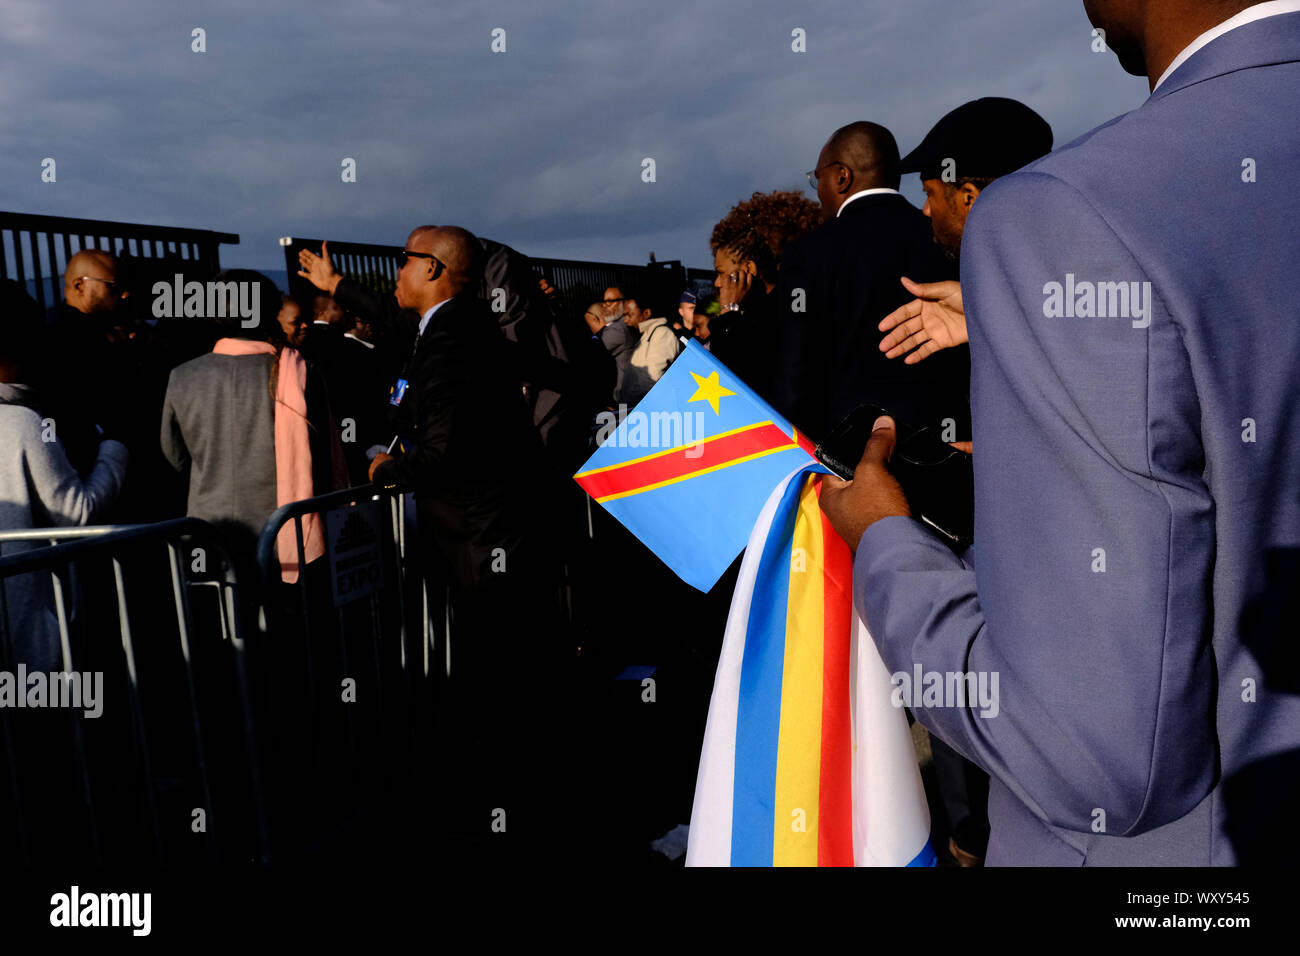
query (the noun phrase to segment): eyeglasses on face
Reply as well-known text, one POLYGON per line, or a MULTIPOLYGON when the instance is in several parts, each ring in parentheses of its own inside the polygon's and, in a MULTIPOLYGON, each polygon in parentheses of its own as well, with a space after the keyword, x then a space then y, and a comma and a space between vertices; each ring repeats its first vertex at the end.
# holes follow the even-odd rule
POLYGON ((832 162, 806 172, 807 178, 811 186, 816 190, 818 183, 819 175, 821 171, 834 166, 844 166, 845 164, 838 162, 832 162))
POLYGON ((100 282, 108 286, 111 292, 117 293, 118 280, 112 280, 106 279, 96 276, 83 275, 78 277, 79 280, 92 280, 100 282))

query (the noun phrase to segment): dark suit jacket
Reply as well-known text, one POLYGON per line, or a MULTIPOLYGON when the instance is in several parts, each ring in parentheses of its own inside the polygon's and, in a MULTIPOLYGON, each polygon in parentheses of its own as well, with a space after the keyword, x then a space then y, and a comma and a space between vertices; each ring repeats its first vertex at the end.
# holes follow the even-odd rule
POLYGON ((899 194, 879 194, 858 198, 841 209, 841 215, 792 243, 782 258, 777 291, 777 364, 773 389, 776 409, 818 441, 861 402, 881 405, 913 425, 938 427, 945 417, 957 420, 957 440, 969 438, 969 352, 966 346, 938 353, 913 366, 884 356, 878 347, 883 335, 877 328, 880 319, 911 298, 899 281, 902 275, 919 282, 956 278, 956 269, 933 241, 930 221, 899 194), (798 290, 802 290, 804 311, 800 312, 798 290))
POLYGON ((393 425, 404 446, 401 455, 375 469, 374 482, 413 490, 417 500, 422 535, 430 532, 461 586, 472 586, 490 578, 495 548, 503 549, 507 572, 522 572, 534 554, 532 529, 539 517, 533 498, 539 483, 540 440, 531 425, 519 382, 504 365, 505 342, 485 303, 473 292, 464 292, 439 307, 417 343, 403 376, 410 383, 393 416, 393 425))
MULTIPOLYGON (((572 343, 557 324, 551 308, 539 288, 539 275, 532 269, 527 256, 501 243, 480 237, 484 258, 478 296, 489 306, 488 318, 499 327, 507 343, 505 355, 518 380, 527 387, 526 399, 534 425, 549 444, 552 431, 568 409, 567 392, 574 390, 569 360, 572 343)), ((410 349, 409 324, 392 295, 380 295, 347 278, 339 283, 334 296, 342 307, 375 321, 387 340, 382 347, 397 350, 410 349)))
POLYGON ((369 461, 365 455, 366 449, 375 444, 387 445, 392 437, 386 414, 387 400, 392 380, 385 372, 378 348, 342 334, 327 326, 314 323, 302 351, 323 374, 335 423, 340 433, 349 476, 353 485, 367 484, 369 461))
POLYGON ((185 506, 185 488, 160 452, 157 439, 157 426, 170 370, 180 359, 173 360, 159 327, 132 323, 126 314, 84 315, 63 302, 49 313, 48 346, 34 372, 49 414, 58 422, 58 434, 74 467, 86 475, 95 462, 100 438, 93 426, 101 425, 106 436, 123 442, 131 453, 122 493, 103 515, 107 523, 146 523, 180 516, 185 506), (129 339, 113 330, 118 322, 132 334, 129 339))

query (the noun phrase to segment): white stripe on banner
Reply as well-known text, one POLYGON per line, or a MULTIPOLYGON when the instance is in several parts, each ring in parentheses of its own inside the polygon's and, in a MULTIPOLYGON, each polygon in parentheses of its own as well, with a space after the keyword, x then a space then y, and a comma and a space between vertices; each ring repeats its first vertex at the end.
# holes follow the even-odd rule
POLYGON ((732 808, 737 715, 744 648, 753 590, 763 549, 774 514, 788 484, 806 467, 802 465, 783 480, 772 493, 757 518, 743 558, 727 621, 709 709, 688 836, 686 866, 729 866, 732 840, 732 808))
MULTIPOLYGON (((904 710, 890 703, 892 687, 889 674, 864 623, 852 612, 851 670, 853 837, 855 866, 906 866, 927 848, 930 826, 928 807, 904 710)), ((755 524, 742 563, 727 622, 706 727, 688 837, 687 866, 730 866, 737 712, 747 625, 759 563, 777 505, 801 467, 782 481, 769 498, 755 524)))
POLYGON ((853 799, 854 861, 856 866, 907 866, 929 842, 930 823, 928 807, 905 712, 890 702, 893 686, 884 663, 864 623, 859 618, 855 607, 852 612, 854 669, 850 689, 853 730, 852 787, 853 799))

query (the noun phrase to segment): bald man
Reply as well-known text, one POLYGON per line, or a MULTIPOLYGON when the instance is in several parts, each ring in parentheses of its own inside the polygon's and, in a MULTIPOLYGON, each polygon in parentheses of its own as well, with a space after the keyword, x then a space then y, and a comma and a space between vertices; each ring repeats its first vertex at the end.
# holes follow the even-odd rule
POLYGON ((52 349, 42 358, 43 393, 49 396, 50 414, 56 421, 60 440, 68 446, 70 459, 79 470, 91 461, 101 433, 123 442, 130 451, 130 463, 122 492, 106 520, 117 523, 149 523, 185 514, 186 482, 166 461, 157 438, 170 369, 182 359, 174 358, 166 331, 135 319, 129 289, 130 272, 107 250, 85 249, 70 257, 64 274, 64 300, 50 315, 52 349))
POLYGON ((483 255, 479 241, 464 228, 446 226, 416 230, 407 238, 395 293, 399 307, 418 318, 414 348, 390 401, 399 448, 373 458, 369 478, 378 485, 411 490, 416 497, 421 551, 432 566, 449 568, 451 577, 451 731, 459 748, 461 780, 456 793, 469 799, 471 786, 481 784, 484 804, 473 809, 484 822, 517 780, 502 771, 522 765, 505 751, 537 717, 533 696, 519 689, 524 681, 536 677, 549 643, 558 594, 551 563, 541 558, 545 509, 538 500, 542 448, 518 382, 505 359, 506 343, 478 291, 483 255))
MULTIPOLYGON (((554 434, 562 442, 570 438, 568 431, 555 432, 561 418, 568 414, 571 406, 562 398, 562 392, 573 387, 566 352, 574 343, 563 342, 550 307, 527 256, 510 247, 486 238, 475 238, 482 251, 477 293, 491 308, 491 316, 509 343, 509 352, 521 385, 525 387, 533 422, 549 448, 554 434)), ((299 252, 300 276, 334 298, 347 311, 366 318, 382 329, 396 330, 395 339, 402 339, 402 324, 397 317, 393 300, 341 275, 334 268, 325 242, 319 255, 305 248, 299 252)), ((435 230, 434 225, 422 225, 413 230, 412 236, 435 230)), ((585 426, 590 417, 582 419, 580 444, 585 451, 586 434, 585 426)), ((566 479, 579 462, 571 462, 574 468, 562 469, 566 479)))
POLYGON ((167 370, 154 367, 146 329, 136 328, 126 308, 127 294, 117 259, 106 250, 84 249, 71 256, 64 270, 64 301, 48 313, 51 346, 40 358, 41 391, 73 466, 82 471, 92 463, 102 434, 126 443, 132 458, 123 491, 106 517, 110 522, 146 522, 174 516, 182 500, 175 478, 163 472, 164 463, 157 443, 157 428, 167 370))
POLYGON ((378 454, 371 463, 370 478, 379 484, 408 486, 432 508, 430 523, 460 585, 467 588, 496 578, 491 567, 496 549, 504 548, 507 558, 523 543, 522 524, 509 520, 517 515, 514 500, 522 496, 505 470, 531 463, 538 441, 530 428, 522 395, 504 360, 504 342, 476 291, 483 255, 475 237, 465 229, 447 226, 413 231, 407 241, 395 291, 398 306, 419 316, 413 352, 390 402, 402 450, 398 455, 378 454))
POLYGON ((69 308, 85 315, 112 312, 124 296, 124 291, 118 282, 116 258, 105 250, 81 250, 71 257, 65 270, 64 283, 64 299, 69 308))
POLYGON ((807 175, 820 200, 825 223, 789 245, 780 265, 776 303, 778 329, 773 397, 777 410, 818 441, 861 403, 878 405, 919 427, 943 428, 950 423, 956 441, 969 438, 968 382, 970 353, 964 347, 933 358, 940 365, 892 363, 878 350, 878 322, 910 298, 898 281, 898 275, 926 275, 931 282, 955 277, 954 267, 933 243, 928 219, 899 194, 899 151, 890 130, 871 122, 854 122, 835 131, 821 149, 816 165, 807 175))

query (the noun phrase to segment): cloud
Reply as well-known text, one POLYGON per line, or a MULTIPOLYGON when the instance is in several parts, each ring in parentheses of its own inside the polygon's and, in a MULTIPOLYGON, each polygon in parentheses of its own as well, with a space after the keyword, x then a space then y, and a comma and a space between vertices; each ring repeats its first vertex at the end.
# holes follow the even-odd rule
POLYGON ((905 151, 948 109, 980 95, 1019 97, 1047 117, 1062 142, 1143 101, 1145 83, 1124 75, 1110 54, 1093 54, 1082 5, 1010 0, 991 5, 914 2, 729 4, 584 2, 555 7, 514 0, 456 8, 369 0, 345 5, 230 1, 219 6, 147 0, 116 8, 83 0, 55 6, 0 0, 5 29, 0 106, 0 174, 9 206, 23 211, 191 226, 240 233, 243 242, 224 253, 229 264, 277 266, 280 234, 319 235, 362 241, 398 242, 415 221, 458 222, 537 255, 643 262, 647 251, 704 266, 710 227, 737 200, 757 190, 800 188, 827 133, 848 121, 870 118, 890 126, 905 151), (58 160, 58 183, 40 183, 40 160, 58 160), (344 156, 357 160, 357 183, 343 183, 338 172, 344 156), (191 52, 193 28, 206 29, 207 53, 191 52), (791 51, 791 30, 806 30, 807 53, 791 51), (506 30, 506 53, 491 52, 492 30, 506 30), (640 179, 644 157, 655 158, 657 182, 640 179))

